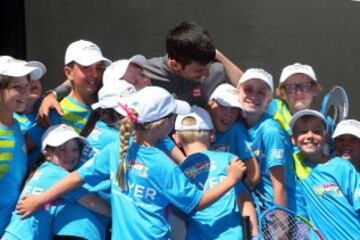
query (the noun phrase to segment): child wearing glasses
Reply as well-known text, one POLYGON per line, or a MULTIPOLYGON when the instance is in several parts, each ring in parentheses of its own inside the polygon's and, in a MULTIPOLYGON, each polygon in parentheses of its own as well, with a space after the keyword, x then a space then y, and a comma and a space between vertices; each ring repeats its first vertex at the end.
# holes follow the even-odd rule
POLYGON ((316 74, 311 66, 298 63, 287 66, 283 69, 280 78, 280 83, 276 90, 276 94, 279 99, 273 99, 268 107, 267 112, 274 117, 287 132, 291 135, 291 131, 289 124, 292 115, 301 110, 310 108, 313 103, 316 96, 320 93, 322 89, 317 80, 316 74))

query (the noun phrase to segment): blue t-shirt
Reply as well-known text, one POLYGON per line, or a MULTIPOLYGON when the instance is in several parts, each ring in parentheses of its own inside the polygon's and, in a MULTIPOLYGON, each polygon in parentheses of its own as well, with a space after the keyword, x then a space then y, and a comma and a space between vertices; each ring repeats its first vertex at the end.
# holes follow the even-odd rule
POLYGON ((251 150, 251 145, 249 137, 247 131, 245 127, 242 123, 237 122, 232 124, 229 129, 225 132, 221 132, 215 131, 215 142, 212 144, 211 149, 217 151, 230 152, 236 155, 242 160, 246 160, 246 159, 254 157, 251 150))
POLYGON ((11 218, 11 214, 14 209, 20 193, 22 184, 27 170, 27 162, 26 147, 24 141, 23 135, 20 129, 19 123, 15 119, 13 125, 10 127, 0 125, 0 236, 2 235, 11 218))
POLYGON ((324 237, 324 239, 332 239, 336 240, 343 239, 360 239, 360 175, 349 161, 338 157, 336 157, 324 164, 316 164, 305 160, 305 164, 312 168, 310 174, 300 183, 303 189, 308 211, 309 217, 313 224, 317 227, 324 237))
MULTIPOLYGON (((186 239, 239 239, 242 232, 241 221, 240 223, 241 215, 237 201, 237 197, 242 193, 246 191, 244 186, 240 181, 237 185, 209 207, 200 211, 194 211, 187 215, 186 218, 187 234, 186 239)), ((236 156, 232 154, 224 152, 218 152, 207 150, 188 156, 184 162, 179 166, 184 173, 200 190, 204 192, 214 187, 223 181, 223 180, 227 175, 227 168, 232 159, 236 156)))
MULTIPOLYGON (((21 219, 21 217, 15 210, 12 214, 11 220, 5 231, 4 238, 9 240, 18 239, 52 239, 52 222, 54 217, 56 217, 56 213, 67 204, 75 201, 84 195, 88 193, 85 189, 79 188, 66 194, 61 198, 51 203, 47 204, 40 209, 36 211, 29 217, 25 219, 21 219)), ((38 169, 26 184, 20 196, 31 194, 39 194, 45 191, 69 174, 68 172, 61 167, 45 161, 38 169)))
MULTIPOLYGON (((265 113, 258 122, 252 127, 248 129, 249 136, 252 142, 252 151, 259 162, 261 174, 261 179, 256 189, 258 191, 269 200, 273 202, 273 189, 270 177, 270 170, 272 167, 281 166, 285 168, 285 174, 288 208, 301 215, 306 216, 306 211, 302 194, 297 182, 293 165, 292 148, 288 135, 275 120, 265 113)), ((265 207, 267 208, 271 206, 271 205, 265 202, 265 207)))
POLYGON ((196 207, 202 196, 202 192, 195 187, 185 176, 181 171, 163 151, 153 147, 146 147, 133 143, 129 147, 128 153, 126 158, 128 169, 126 176, 128 191, 121 191, 117 183, 116 176, 119 164, 119 154, 120 142, 118 141, 109 145, 103 150, 81 167, 78 172, 83 180, 88 183, 99 182, 107 178, 111 178, 112 204, 112 239, 169 239, 170 235, 169 225, 165 218, 165 210, 169 204, 173 204, 185 213, 189 213, 196 207))
MULTIPOLYGON (((50 111, 49 115, 49 119, 52 125, 61 124, 66 124, 74 128, 79 134, 85 125, 92 110, 91 107, 85 105, 77 101, 69 95, 63 99, 60 104, 64 112, 64 116, 60 116, 55 110, 50 111)), ((41 138, 44 133, 47 130, 41 126, 37 123, 28 129, 27 133, 34 143, 39 147, 41 147, 41 138)))

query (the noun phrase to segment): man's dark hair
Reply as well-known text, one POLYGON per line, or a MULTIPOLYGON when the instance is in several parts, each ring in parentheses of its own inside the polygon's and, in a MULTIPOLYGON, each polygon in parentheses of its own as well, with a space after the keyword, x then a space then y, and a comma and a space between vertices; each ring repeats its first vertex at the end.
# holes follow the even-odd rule
POLYGON ((215 56, 215 46, 212 41, 210 37, 209 33, 200 26, 194 22, 188 22, 184 21, 179 24, 169 31, 166 40, 166 48, 168 55, 168 57, 175 60, 184 66, 192 62, 192 61, 197 63, 201 65, 205 65, 214 60, 215 56))

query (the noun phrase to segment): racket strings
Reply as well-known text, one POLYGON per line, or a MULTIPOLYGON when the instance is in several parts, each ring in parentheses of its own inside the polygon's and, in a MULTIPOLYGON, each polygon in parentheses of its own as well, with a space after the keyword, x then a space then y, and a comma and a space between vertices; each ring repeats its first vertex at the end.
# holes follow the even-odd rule
POLYGON ((262 228, 261 232, 262 236, 262 239, 275 240, 300 239, 309 239, 310 231, 309 227, 304 223, 295 217, 288 213, 280 209, 276 209, 267 213, 263 216, 261 222, 262 228))
POLYGON ((334 88, 331 92, 328 100, 326 109, 325 111, 326 115, 331 116, 333 121, 336 123, 340 122, 342 120, 347 116, 348 112, 348 101, 347 96, 343 89, 339 88, 334 88))

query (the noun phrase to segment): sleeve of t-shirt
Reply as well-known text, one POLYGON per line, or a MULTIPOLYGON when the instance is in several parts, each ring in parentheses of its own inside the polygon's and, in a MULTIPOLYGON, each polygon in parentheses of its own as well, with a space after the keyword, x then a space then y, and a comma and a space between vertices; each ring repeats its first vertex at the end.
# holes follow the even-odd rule
POLYGON ((237 124, 236 130, 236 134, 237 140, 236 139, 237 145, 236 144, 237 149, 236 150, 237 154, 241 160, 244 160, 255 157, 254 156, 252 152, 251 145, 251 144, 247 131, 244 125, 242 124, 237 124))
POLYGON ((190 213, 197 206, 201 199, 203 193, 193 184, 190 181, 183 173, 178 166, 174 166, 171 170, 167 172, 167 176, 165 176, 164 181, 164 193, 170 202, 185 213, 190 213))
POLYGON ((353 207, 355 211, 359 211, 360 209, 360 173, 358 173, 353 165, 348 161, 341 159, 338 162, 337 172, 334 174, 337 174, 339 180, 341 185, 341 189, 346 197, 347 197, 352 204, 353 207))
POLYGON ((172 151, 174 149, 175 145, 174 141, 168 136, 165 137, 165 138, 157 142, 156 147, 166 153, 168 153, 172 151))
POLYGON ((119 154, 119 145, 117 142, 110 144, 101 151, 95 156, 91 159, 84 163, 77 171, 81 178, 87 183, 92 186, 99 184, 102 180, 110 179, 110 158, 117 157, 113 154, 119 154))
POLYGON ((284 131, 274 125, 270 128, 271 127, 267 127, 264 131, 263 140, 264 138, 264 144, 266 149, 265 156, 266 154, 266 159, 267 169, 269 169, 276 166, 285 166, 286 164, 286 153, 287 141, 289 141, 286 136, 284 131))
MULTIPOLYGON (((26 132, 26 133, 36 145, 40 148, 41 148, 41 139, 43 135, 46 130, 47 129, 43 127, 38 123, 37 122, 31 126, 26 132)), ((56 111, 52 110, 49 114, 49 118, 51 125, 60 124, 61 122, 61 117, 56 111)))

